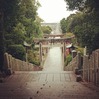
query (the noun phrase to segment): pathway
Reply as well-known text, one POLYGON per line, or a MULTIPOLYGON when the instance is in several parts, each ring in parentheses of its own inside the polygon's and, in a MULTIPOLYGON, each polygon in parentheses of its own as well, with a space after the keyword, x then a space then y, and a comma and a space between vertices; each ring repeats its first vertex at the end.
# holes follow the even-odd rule
POLYGON ((2 83, 0 83, 0 99, 99 99, 98 94, 95 90, 91 90, 90 88, 86 87, 80 83, 76 82, 75 75, 71 72, 53 72, 46 72, 42 71, 44 72, 17 72, 13 75, 9 76, 11 77, 6 78, 4 82, 2 83))
POLYGON ((50 49, 44 64, 44 67, 43 71, 55 71, 53 72, 59 71, 63 71, 63 56, 62 51, 60 47, 54 47, 50 48, 50 49))

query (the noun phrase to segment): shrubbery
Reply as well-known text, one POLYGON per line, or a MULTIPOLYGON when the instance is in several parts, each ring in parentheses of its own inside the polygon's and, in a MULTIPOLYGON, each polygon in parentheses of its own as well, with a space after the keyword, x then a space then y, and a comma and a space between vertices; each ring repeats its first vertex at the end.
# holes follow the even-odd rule
POLYGON ((28 62, 29 62, 38 66, 40 65, 39 57, 38 54, 38 50, 28 50, 28 62))
POLYGON ((72 57, 70 53, 67 57, 66 55, 65 64, 66 67, 72 60, 72 57))
POLYGON ((25 52, 26 54, 25 48, 21 45, 10 45, 8 48, 8 53, 12 55, 13 57, 23 60, 25 60, 25 52))

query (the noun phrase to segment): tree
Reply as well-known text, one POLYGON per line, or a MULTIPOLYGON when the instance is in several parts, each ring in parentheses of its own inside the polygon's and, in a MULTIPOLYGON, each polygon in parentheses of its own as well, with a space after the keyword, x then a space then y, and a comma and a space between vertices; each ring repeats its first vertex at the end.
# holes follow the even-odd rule
POLYGON ((62 33, 66 33, 66 19, 64 17, 60 22, 61 27, 62 31, 62 33))
POLYGON ((41 36, 42 32, 40 26, 41 28, 40 22, 39 24, 36 18, 37 16, 37 10, 40 5, 38 1, 32 0, 0 0, 0 70, 1 70, 3 66, 3 62, 4 58, 3 59, 4 52, 9 50, 10 52, 10 50, 9 46, 13 45, 17 45, 19 44, 23 45, 23 41, 25 40, 31 43, 33 39, 34 36, 41 36))
POLYGON ((81 11, 85 9, 87 10, 85 11, 89 10, 87 11, 92 11, 92 9, 94 9, 98 11, 99 9, 99 0, 63 0, 66 1, 67 5, 68 5, 68 9, 71 10, 72 10, 76 9, 81 11))
POLYGON ((8 47, 8 50, 9 54, 10 54, 14 57, 18 59, 25 60, 25 54, 26 52, 24 47, 20 44, 17 45, 17 44, 13 45, 12 45, 8 47))
POLYGON ((42 30, 44 34, 50 34, 52 30, 50 26, 42 26, 42 30))
POLYGON ((80 46, 85 47, 83 46, 87 46, 88 48, 89 53, 90 53, 94 50, 98 48, 99 48, 99 46, 97 42, 99 42, 99 6, 98 8, 99 4, 99 1, 97 0, 85 0, 87 1, 81 0, 64 0, 67 2, 68 6, 69 9, 72 10, 77 8, 79 12, 72 16, 69 16, 67 19, 67 30, 73 32, 77 38, 77 40, 80 46))
POLYGON ((4 43, 4 17, 3 6, 2 6, 4 2, 5 1, 1 0, 0 3, 0 70, 2 70, 3 69, 4 57, 5 48, 4 43))

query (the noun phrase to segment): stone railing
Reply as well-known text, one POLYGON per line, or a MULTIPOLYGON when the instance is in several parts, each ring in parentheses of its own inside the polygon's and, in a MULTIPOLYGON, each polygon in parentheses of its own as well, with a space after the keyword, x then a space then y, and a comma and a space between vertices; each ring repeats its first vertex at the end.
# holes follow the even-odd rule
POLYGON ((94 51, 93 51, 91 55, 90 56, 85 54, 83 57, 83 60, 82 58, 80 54, 80 53, 75 56, 75 58, 73 58, 73 60, 68 64, 69 65, 65 67, 65 70, 74 71, 76 70, 76 67, 80 73, 81 77, 82 75, 83 80, 94 84, 94 85, 99 86, 99 49, 98 49, 94 51))
POLYGON ((7 70, 5 69, 10 69, 12 71, 33 71, 40 70, 40 67, 38 66, 36 66, 30 63, 17 59, 11 56, 10 54, 6 53, 4 55, 4 69, 7 70))
POLYGON ((65 68, 65 71, 75 71, 75 69, 81 69, 82 68, 81 59, 81 53, 79 51, 77 54, 72 60, 65 68))
POLYGON ((73 58, 71 62, 65 67, 65 71, 74 71, 74 68, 78 67, 77 66, 77 56, 74 58, 73 58))
POLYGON ((96 85, 99 86, 99 49, 94 51, 93 51, 91 55, 90 56, 86 55, 83 57, 83 79, 86 81, 91 82, 96 85))

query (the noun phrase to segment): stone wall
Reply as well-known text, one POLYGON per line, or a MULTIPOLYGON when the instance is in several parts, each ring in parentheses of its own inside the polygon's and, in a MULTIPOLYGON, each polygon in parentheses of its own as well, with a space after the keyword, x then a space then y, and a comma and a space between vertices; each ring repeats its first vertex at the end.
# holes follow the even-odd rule
POLYGON ((83 58, 83 79, 86 81, 91 82, 96 85, 99 86, 99 48, 98 50, 91 52, 93 53, 89 56, 85 55, 83 58))
POLYGON ((65 68, 65 71, 74 71, 75 68, 77 68, 77 56, 74 58, 73 59, 65 68))
POLYGON ((5 69, 10 69, 12 71, 34 71, 42 69, 38 66, 36 66, 30 63, 17 59, 11 56, 10 54, 6 53, 4 55, 4 69, 7 70, 5 69))
POLYGON ((82 68, 81 59, 81 53, 79 51, 77 54, 72 60, 65 68, 65 71, 75 71, 75 69, 81 69, 82 68))
POLYGON ((99 86, 99 49, 98 49, 94 51, 93 51, 91 55, 90 56, 85 54, 84 53, 83 60, 82 59, 80 53, 76 55, 77 56, 73 58, 73 59, 68 66, 65 67, 65 70, 74 71, 75 71, 75 68, 78 68, 78 70, 81 70, 81 74, 83 78, 83 80, 87 81, 88 82, 92 83, 97 86, 99 86))

